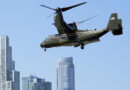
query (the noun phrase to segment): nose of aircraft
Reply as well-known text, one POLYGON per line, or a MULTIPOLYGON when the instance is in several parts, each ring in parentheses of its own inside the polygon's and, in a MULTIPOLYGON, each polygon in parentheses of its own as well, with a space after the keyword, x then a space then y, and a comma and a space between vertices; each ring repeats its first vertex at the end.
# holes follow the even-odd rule
POLYGON ((45 42, 41 43, 40 45, 42 48, 45 47, 45 42))

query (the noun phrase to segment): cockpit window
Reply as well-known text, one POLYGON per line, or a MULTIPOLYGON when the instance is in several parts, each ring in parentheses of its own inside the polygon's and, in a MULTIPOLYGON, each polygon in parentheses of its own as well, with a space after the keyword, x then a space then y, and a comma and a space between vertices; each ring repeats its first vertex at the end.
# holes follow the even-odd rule
POLYGON ((52 37, 53 36, 48 36, 46 39, 46 40, 50 40, 52 37))
POLYGON ((66 38, 66 35, 61 35, 55 34, 57 35, 52 35, 46 38, 46 40, 50 40, 57 39, 62 39, 66 38))
POLYGON ((47 36, 46 40, 51 40, 57 38, 57 35, 52 35, 48 37, 47 36))

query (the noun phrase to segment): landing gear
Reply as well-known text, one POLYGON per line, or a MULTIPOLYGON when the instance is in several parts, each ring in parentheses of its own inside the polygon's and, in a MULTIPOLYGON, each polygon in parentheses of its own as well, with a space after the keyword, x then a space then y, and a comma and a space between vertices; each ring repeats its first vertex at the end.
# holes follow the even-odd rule
POLYGON ((78 42, 74 44, 74 47, 76 47, 80 46, 80 43, 78 42))
POLYGON ((77 47, 81 45, 81 49, 84 49, 85 44, 82 42, 76 42, 74 45, 74 47, 77 47))
POLYGON ((84 49, 85 44, 83 43, 81 43, 81 49, 84 49))
POLYGON ((81 49, 84 49, 84 46, 81 46, 81 49))
POLYGON ((46 48, 44 48, 45 53, 46 52, 46 48))
MULTIPOLYGON (((78 36, 75 36, 75 38, 74 38, 74 42, 77 42, 74 44, 74 47, 77 47, 81 45, 81 43, 79 39, 78 36)), ((77 35, 77 34, 76 34, 77 35)))

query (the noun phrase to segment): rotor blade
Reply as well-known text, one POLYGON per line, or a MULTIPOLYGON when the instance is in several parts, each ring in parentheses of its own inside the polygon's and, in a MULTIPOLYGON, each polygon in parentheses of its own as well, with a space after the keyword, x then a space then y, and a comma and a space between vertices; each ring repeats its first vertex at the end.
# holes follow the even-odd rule
POLYGON ((64 12, 65 11, 73 8, 84 4, 88 2, 84 2, 82 3, 81 3, 68 7, 61 8, 62 11, 64 12))
POLYGON ((87 19, 76 23, 76 25, 78 25, 85 22, 94 18, 98 16, 98 15, 91 17, 87 19))
POLYGON ((43 5, 39 5, 41 6, 52 10, 56 11, 56 9, 43 5))
POLYGON ((54 13, 50 15, 45 18, 48 18, 56 14, 57 13, 54 13))

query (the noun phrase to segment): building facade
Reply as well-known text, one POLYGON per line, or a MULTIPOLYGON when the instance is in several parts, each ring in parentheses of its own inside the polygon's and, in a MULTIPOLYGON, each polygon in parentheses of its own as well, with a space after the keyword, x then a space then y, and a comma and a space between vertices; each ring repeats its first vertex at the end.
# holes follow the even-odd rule
POLYGON ((15 71, 15 63, 12 59, 12 48, 13 47, 9 46, 9 40, 8 36, 1 36, 0 39, 0 90, 20 90, 20 73, 17 71, 15 71))
POLYGON ((52 87, 51 82, 46 82, 45 79, 42 79, 32 75, 25 77, 22 78, 22 90, 52 90, 52 87))
POLYGON ((74 69, 73 58, 72 57, 68 57, 66 58, 61 58, 58 63, 59 63, 57 69, 57 90, 75 90, 75 84, 74 69))

